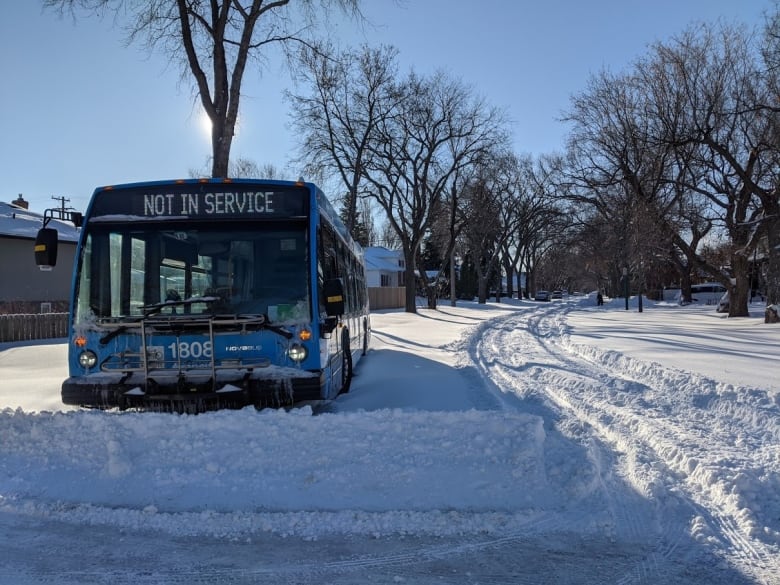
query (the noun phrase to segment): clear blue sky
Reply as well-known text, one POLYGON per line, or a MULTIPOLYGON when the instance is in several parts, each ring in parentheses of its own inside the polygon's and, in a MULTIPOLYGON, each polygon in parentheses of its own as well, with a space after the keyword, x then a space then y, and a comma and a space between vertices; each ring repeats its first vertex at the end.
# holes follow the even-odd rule
MULTIPOLYGON (((7 2, 0 27, 0 200, 9 202, 21 192, 37 212, 56 203, 50 197, 66 196, 74 207, 83 210, 95 186, 120 182, 189 177, 191 169, 208 169, 209 142, 199 116, 189 79, 182 81, 179 69, 160 54, 150 54, 140 45, 124 46, 122 31, 108 18, 60 19, 55 13, 43 12, 37 0, 7 2)), ((391 43, 399 49, 402 72, 412 67, 423 74, 441 68, 473 87, 493 105, 506 109, 511 120, 517 153, 541 154, 562 149, 567 126, 557 121, 569 105, 570 96, 583 90, 589 77, 605 67, 617 73, 647 51, 648 44, 668 39, 695 22, 724 20, 755 26, 763 23, 763 12, 771 8, 771 0, 428 0, 363 0, 365 14, 376 25, 362 31, 350 23, 341 22, 332 34, 344 45, 391 43)), ((241 125, 232 154, 285 170, 285 178, 296 179, 299 171, 287 166, 296 142, 290 135, 288 114, 281 92, 289 81, 279 61, 269 63, 262 75, 247 69, 242 100, 241 125)))

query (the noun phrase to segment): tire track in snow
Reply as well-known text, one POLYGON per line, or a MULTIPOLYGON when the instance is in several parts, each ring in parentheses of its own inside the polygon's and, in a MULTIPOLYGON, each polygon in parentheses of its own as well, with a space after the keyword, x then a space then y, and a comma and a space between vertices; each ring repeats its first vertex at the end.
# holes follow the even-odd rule
POLYGON ((761 525, 750 510, 738 503, 741 493, 739 478, 746 470, 763 466, 756 462, 756 450, 767 446, 776 460, 779 425, 766 425, 767 415, 778 414, 777 406, 766 408, 766 392, 745 388, 737 388, 702 377, 667 369, 655 363, 646 364, 625 356, 605 355, 591 348, 573 345, 569 340, 565 323, 566 312, 558 315, 554 325, 559 331, 558 346, 569 355, 629 380, 637 388, 649 388, 657 401, 645 405, 655 416, 651 418, 634 413, 646 443, 678 477, 678 482, 687 487, 686 496, 706 511, 706 520, 714 531, 714 536, 723 542, 729 555, 737 558, 758 578, 774 584, 775 575, 780 574, 779 538, 769 535, 769 542, 751 536, 761 525), (739 397, 737 406, 724 399, 725 410, 706 408, 697 416, 697 410, 679 402, 669 405, 663 401, 694 391, 694 398, 698 397, 702 389, 708 390, 706 403, 721 395, 739 397), (733 427, 748 429, 747 443, 739 447, 733 444, 733 427), (725 477, 732 468, 740 471, 735 478, 725 477))
MULTIPOLYGON (((731 459, 736 451, 730 444, 730 434, 719 438, 712 424, 702 433, 690 432, 701 422, 694 419, 678 421, 668 413, 677 416, 682 412, 680 408, 670 408, 644 400, 634 403, 629 400, 615 408, 607 401, 600 401, 596 407, 611 413, 610 426, 617 422, 628 421, 626 427, 616 433, 628 432, 622 439, 623 443, 640 441, 674 476, 668 489, 678 491, 678 485, 687 486, 684 495, 694 507, 698 507, 702 516, 713 530, 715 539, 724 545, 724 551, 733 561, 764 582, 771 583, 780 569, 774 549, 746 536, 736 519, 721 504, 722 496, 727 496, 728 488, 720 485, 699 472, 700 468, 728 453, 731 459)), ((537 321, 538 327, 557 330, 558 334, 547 335, 554 342, 549 345, 549 353, 571 363, 578 363, 577 369, 585 372, 594 371, 600 375, 619 381, 621 393, 661 396, 673 394, 679 391, 678 385, 666 381, 679 379, 673 374, 665 372, 661 366, 639 368, 629 365, 622 367, 605 367, 603 363, 584 359, 568 342, 565 323, 566 310, 547 322, 537 321), (635 372, 642 372, 644 376, 637 376, 635 372)), ((602 426, 600 430, 605 433, 615 433, 613 429, 602 426)), ((622 356, 621 362, 628 364, 635 360, 622 356)), ((651 486, 657 491, 659 486, 651 486)))
MULTIPOLYGON (((708 531, 695 535, 761 581, 769 583, 780 570, 776 548, 748 536, 734 517, 719 504, 728 486, 712 484, 706 469, 707 461, 734 450, 727 444, 711 445, 712 434, 691 432, 691 428, 707 423, 696 419, 678 421, 671 415, 680 416, 679 408, 670 410, 652 400, 676 389, 663 383, 669 376, 649 374, 637 379, 636 373, 645 370, 630 366, 621 369, 581 356, 566 338, 565 311, 557 304, 526 313, 500 318, 502 322, 484 330, 472 353, 472 358, 495 385, 524 399, 534 396, 550 402, 563 418, 559 424, 573 436, 590 436, 590 432, 578 430, 581 425, 594 429, 596 435, 626 455, 621 457, 623 473, 650 498, 673 498, 691 514, 707 522, 708 531), (513 347, 514 353, 502 360, 493 359, 499 347, 513 347)), ((691 527, 670 517, 664 518, 655 557, 637 571, 644 574, 652 565, 677 556, 691 554, 691 527)), ((631 512, 619 500, 613 512, 631 535, 638 532, 631 512)))
MULTIPOLYGON (((549 350, 546 340, 554 335, 553 331, 539 328, 539 323, 558 313, 558 304, 541 307, 532 313, 498 318, 483 325, 477 333, 470 356, 496 389, 504 395, 513 394, 523 402, 515 402, 515 408, 544 416, 545 404, 553 407, 558 426, 568 430, 574 440, 580 441, 588 446, 588 456, 597 471, 597 478, 602 496, 608 500, 607 506, 613 517, 615 536, 619 540, 645 544, 651 549, 638 563, 626 569, 623 578, 617 581, 624 584, 660 581, 680 542, 688 536, 684 526, 676 522, 660 522, 661 528, 660 534, 653 519, 641 518, 637 511, 637 498, 628 492, 622 478, 614 476, 615 456, 603 440, 588 430, 592 423, 585 417, 570 417, 576 406, 563 393, 550 397, 548 377, 552 374, 555 384, 572 381, 574 376, 581 376, 571 366, 549 350), (512 352, 500 350, 511 346, 512 352)), ((570 507, 571 513, 549 528, 553 531, 566 531, 586 518, 588 511, 578 503, 574 501, 570 507)), ((585 376, 585 384, 602 383, 597 379, 585 376)))

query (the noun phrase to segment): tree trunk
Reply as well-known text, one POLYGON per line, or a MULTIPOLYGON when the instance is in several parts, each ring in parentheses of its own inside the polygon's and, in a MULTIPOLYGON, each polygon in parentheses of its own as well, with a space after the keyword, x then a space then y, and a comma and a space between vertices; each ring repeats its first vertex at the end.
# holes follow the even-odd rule
POLYGON ((212 165, 212 178, 227 178, 229 174, 229 161, 233 135, 233 131, 232 127, 228 132, 227 124, 222 124, 212 121, 213 128, 212 133, 212 150, 213 154, 212 165))
POLYGON ((457 274, 455 264, 455 254, 454 249, 450 255, 450 306, 455 307, 457 303, 457 297, 456 280, 457 274))
POLYGON ((405 291, 405 311, 411 313, 416 313, 416 286, 415 269, 413 263, 407 260, 405 270, 405 280, 406 284, 405 291))
POLYGON ((680 272, 680 297, 683 302, 689 303, 691 300, 691 288, 692 284, 691 279, 691 273, 690 269, 682 269, 680 272))
POLYGON ((535 270, 536 269, 532 268, 526 271, 526 289, 529 299, 533 299, 535 297, 536 287, 536 283, 535 270))
POLYGON ((731 260, 734 279, 735 283, 729 287, 729 317, 749 317, 749 307, 750 283, 747 258, 741 253, 733 254, 731 260))
POLYGON ((485 304, 487 299, 488 287, 488 281, 485 276, 480 274, 478 277, 478 304, 485 304))
POLYGON ((437 287, 432 284, 428 284, 426 292, 427 294, 427 305, 429 309, 435 310, 437 307, 437 287))
POLYGON ((514 281, 515 271, 510 259, 507 257, 503 263, 504 271, 506 275, 507 281, 507 286, 506 293, 508 298, 512 298, 514 295, 514 281))
POLYGON ((768 257, 767 262, 765 278, 765 290, 767 306, 780 304, 780 218, 774 220, 767 230, 768 257))

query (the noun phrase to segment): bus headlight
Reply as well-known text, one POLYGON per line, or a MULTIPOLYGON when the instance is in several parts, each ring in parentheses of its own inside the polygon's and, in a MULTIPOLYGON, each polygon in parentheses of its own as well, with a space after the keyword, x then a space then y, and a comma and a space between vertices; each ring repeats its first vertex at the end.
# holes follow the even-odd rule
POLYGON ((79 354, 78 359, 80 365, 85 369, 89 369, 95 366, 97 362, 97 356, 93 351, 89 350, 85 350, 79 354))
POLYGON ((287 352, 290 359, 294 361, 299 363, 306 359, 308 353, 307 349, 303 346, 299 344, 295 343, 295 344, 290 345, 287 352))

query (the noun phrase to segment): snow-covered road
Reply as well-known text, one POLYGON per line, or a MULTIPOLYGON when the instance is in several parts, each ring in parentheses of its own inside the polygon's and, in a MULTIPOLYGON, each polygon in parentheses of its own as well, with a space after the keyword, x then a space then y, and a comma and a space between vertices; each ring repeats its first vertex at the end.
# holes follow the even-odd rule
POLYGON ((595 309, 588 298, 559 303, 466 304, 417 313, 387 312, 373 314, 374 338, 370 353, 359 365, 351 392, 330 404, 285 411, 237 411, 188 416, 125 412, 52 411, 64 372, 64 344, 0 348, 0 373, 14 382, 0 390, 0 453, 0 583, 440 583, 708 583, 780 583, 780 391, 765 385, 780 341, 773 330, 710 320, 688 333, 694 351, 723 351, 719 327, 759 341, 765 353, 758 357, 731 355, 730 371, 744 367, 744 385, 704 377, 701 354, 691 369, 680 368, 680 348, 666 366, 641 356, 658 354, 670 323, 703 316, 652 305, 642 316, 642 332, 618 311, 595 309), (652 351, 627 343, 633 331, 652 351))

